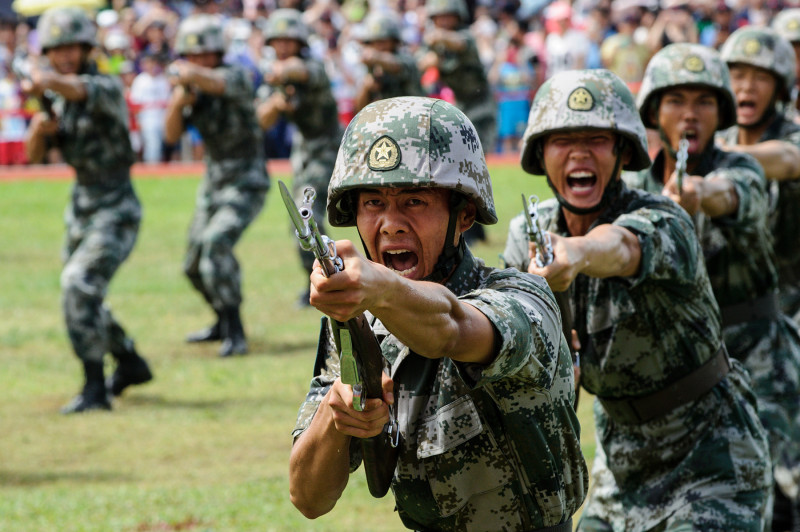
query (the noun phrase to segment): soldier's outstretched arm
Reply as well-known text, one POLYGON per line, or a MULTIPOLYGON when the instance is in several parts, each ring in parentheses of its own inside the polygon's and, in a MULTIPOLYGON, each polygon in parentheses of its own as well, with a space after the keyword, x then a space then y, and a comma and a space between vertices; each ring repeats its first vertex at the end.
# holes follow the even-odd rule
POLYGON ((722 148, 728 151, 735 151, 747 153, 756 158, 763 168, 767 179, 779 181, 800 179, 800 147, 793 143, 782 140, 769 140, 764 142, 751 145, 727 145, 722 148))
POLYGON ((566 290, 580 272, 593 278, 624 277, 634 276, 638 271, 641 261, 641 248, 637 237, 630 230, 611 224, 603 224, 593 229, 583 236, 563 237, 551 234, 553 247, 554 261, 547 266, 538 268, 534 260, 529 263, 528 272, 544 277, 553 291, 560 292, 566 290))
POLYGON ((336 241, 337 251, 345 262, 345 270, 326 278, 317 264, 311 276, 311 304, 324 313, 338 321, 345 321, 369 310, 401 342, 419 355, 431 358, 447 357, 457 361, 490 364, 496 356, 494 328, 488 318, 475 307, 459 299, 445 286, 438 283, 406 279, 388 268, 363 258, 350 241, 336 241))
POLYGON ((383 374, 384 399, 368 399, 363 411, 354 410, 352 387, 336 380, 320 404, 308 428, 297 439, 292 448, 290 459, 290 497, 293 504, 310 520, 329 512, 335 505, 346 487, 350 472, 350 443, 352 437, 366 438, 378 435, 389 420, 389 406, 393 401, 391 377, 383 374))
POLYGON ((25 141, 25 147, 26 155, 29 161, 35 164, 43 161, 46 151, 46 138, 55 134, 57 130, 58 125, 57 121, 52 119, 44 112, 40 112, 33 117, 27 131, 25 141))

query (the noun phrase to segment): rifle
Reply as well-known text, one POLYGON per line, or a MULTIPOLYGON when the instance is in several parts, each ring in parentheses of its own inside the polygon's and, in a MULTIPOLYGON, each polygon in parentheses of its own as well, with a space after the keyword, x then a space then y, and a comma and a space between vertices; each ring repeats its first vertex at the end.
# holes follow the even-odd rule
MULTIPOLYGON (((552 263, 554 259, 554 255, 550 234, 542 231, 538 224, 538 207, 539 199, 537 195, 532 195, 527 198, 522 194, 523 207, 529 240, 536 244, 536 254, 534 259, 537 267, 544 267, 552 263)), ((567 341, 574 365, 580 366, 579 353, 572 348, 572 334, 574 319, 569 299, 569 290, 560 292, 553 292, 561 315, 562 323, 562 331, 567 341)), ((574 407, 577 411, 580 388, 576 386, 576 398, 574 407)))
MULTIPOLYGON (((341 378, 343 383, 352 385, 353 391, 353 408, 362 412, 366 399, 383 397, 381 378, 384 367, 384 359, 378 342, 365 316, 362 314, 345 322, 330 320, 337 349, 340 355, 341 378)), ((344 263, 336 252, 335 241, 320 233, 313 215, 312 206, 317 192, 311 187, 305 187, 303 194, 303 201, 299 209, 283 181, 279 181, 281 195, 294 225, 302 249, 313 252, 327 278, 344 269, 344 263)), ((394 475, 398 455, 399 431, 397 421, 392 417, 380 435, 360 440, 364 467, 370 493, 378 499, 387 493, 394 475)))
POLYGON ((682 193, 683 180, 686 174, 687 166, 689 143, 684 134, 679 142, 679 147, 676 156, 676 182, 679 195, 682 193))
MULTIPOLYGON (((12 61, 11 67, 15 76, 20 82, 25 81, 32 82, 32 74, 34 67, 31 56, 16 56, 12 61)), ((46 91, 37 97, 41 107, 47 114, 51 120, 56 118, 54 109, 52 96, 47 94, 50 91, 46 91)))

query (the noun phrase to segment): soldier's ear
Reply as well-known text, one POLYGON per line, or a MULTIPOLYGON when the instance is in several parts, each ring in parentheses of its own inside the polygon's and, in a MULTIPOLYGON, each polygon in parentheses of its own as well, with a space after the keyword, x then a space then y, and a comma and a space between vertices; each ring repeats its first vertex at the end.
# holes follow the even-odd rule
POLYGON ((476 217, 477 209, 473 201, 470 200, 467 204, 459 213, 458 217, 459 229, 461 233, 466 231, 474 224, 476 217))

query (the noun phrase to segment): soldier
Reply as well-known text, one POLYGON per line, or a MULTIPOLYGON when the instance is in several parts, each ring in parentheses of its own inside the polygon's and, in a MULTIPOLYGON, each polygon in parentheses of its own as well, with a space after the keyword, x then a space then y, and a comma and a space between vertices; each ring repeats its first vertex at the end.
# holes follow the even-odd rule
POLYGON ((28 93, 52 99, 52 115, 41 111, 32 118, 26 140, 26 151, 30 162, 41 162, 49 145, 58 147, 67 163, 75 169, 76 180, 65 216, 67 232, 63 254, 65 262, 61 277, 62 299, 67 330, 74 350, 83 365, 85 382, 80 394, 61 411, 66 414, 95 410, 111 410, 109 392, 118 397, 127 386, 143 383, 153 379, 149 367, 103 301, 112 276, 130 253, 136 241, 141 217, 141 207, 130 180, 130 166, 135 162, 128 131, 128 112, 119 78, 99 74, 89 55, 95 43, 95 27, 82 9, 67 7, 50 9, 42 15, 37 26, 42 50, 53 70, 35 69, 21 87, 28 93), (104 380, 103 357, 109 351, 118 363, 108 382, 104 380))
POLYGON ((800 8, 786 9, 779 12, 773 19, 771 26, 778 34, 791 43, 797 57, 796 66, 795 85, 791 91, 791 98, 794 103, 794 109, 786 109, 787 114, 794 119, 795 122, 800 122, 800 113, 797 112, 800 107, 800 98, 798 98, 798 90, 800 87, 800 8))
MULTIPOLYGON (((269 129, 283 116, 296 126, 293 136, 290 159, 293 173, 293 189, 296 194, 307 186, 311 186, 316 190, 318 200, 315 204, 315 218, 323 223, 325 199, 343 129, 338 119, 338 112, 328 76, 322 63, 308 56, 308 42, 309 30, 302 20, 301 12, 293 9, 283 8, 274 11, 265 24, 265 43, 274 49, 275 59, 264 74, 265 83, 259 90, 256 110, 259 124, 263 130, 269 129)), ((310 275, 313 264, 313 258, 298 247, 303 266, 310 275)), ((301 290, 298 302, 300 306, 308 306, 309 288, 301 290)))
POLYGON ((350 454, 352 438, 378 435, 394 410, 397 414, 401 441, 392 487, 400 517, 406 527, 418 530, 572 531, 571 518, 585 496, 587 473, 579 445, 579 427, 572 405, 575 397, 572 364, 553 296, 542 278, 489 268, 471 254, 461 235, 473 223, 496 224, 490 178, 473 125, 457 108, 441 100, 406 97, 372 102, 353 119, 345 134, 329 189, 328 214, 332 226, 356 226, 368 257, 363 257, 348 240, 336 242, 345 270, 325 279, 317 265, 312 276, 311 304, 335 320, 346 320, 366 311, 392 373, 383 377, 384 399, 369 399, 364 412, 353 410, 353 390, 339 379, 339 355, 331 346, 327 327, 321 334, 316 374, 298 417, 290 465, 290 490, 293 503, 310 519, 330 511, 345 489, 349 472, 360 464, 359 454, 350 454))
POLYGON ((402 41, 400 25, 395 15, 387 12, 375 12, 367 16, 363 23, 363 34, 360 39, 363 45, 362 60, 368 71, 362 81, 355 98, 355 111, 359 111, 369 103, 382 99, 401 96, 423 96, 423 91, 420 82, 420 75, 413 57, 401 49, 402 41))
POLYGON ((593 487, 577 529, 586 531, 707 530, 762 530, 771 480, 768 449, 746 373, 739 362, 729 360, 721 334, 720 315, 703 262, 702 251, 686 212, 664 197, 626 188, 619 175, 622 169, 641 170, 650 166, 645 129, 637 113, 632 94, 621 79, 607 70, 564 71, 547 81, 536 94, 524 138, 521 165, 526 172, 545 176, 556 197, 541 204, 539 214, 543 229, 551 234, 554 261, 542 268, 529 258, 535 250, 529 243, 522 214, 511 221, 504 258, 509 265, 546 278, 553 291, 568 291, 581 355, 581 385, 597 397, 594 408, 598 444, 592 471, 593 487))
POLYGON ((189 123, 198 129, 205 145, 205 176, 198 190, 196 208, 189 232, 189 242, 183 269, 195 289, 199 291, 215 312, 217 320, 212 326, 189 335, 187 342, 223 341, 218 354, 223 357, 247 353, 247 344, 240 313, 242 299, 240 266, 232 250, 245 230, 261 211, 270 183, 266 170, 260 131, 256 122, 251 77, 243 68, 223 64, 224 43, 220 19, 216 15, 198 14, 185 19, 179 26, 174 50, 181 57, 169 66, 173 86, 165 121, 165 138, 168 143, 176 143, 189 123))
MULTIPOLYGON (((425 6, 427 15, 433 24, 433 28, 428 28, 424 35, 424 42, 419 51, 418 66, 420 73, 434 67, 438 70, 441 81, 453 91, 455 103, 466 115, 474 125, 484 153, 492 153, 496 142, 497 128, 497 104, 490 86, 486 72, 480 59, 476 43, 467 26, 468 14, 464 0, 428 0, 425 6)), ((485 240, 485 233, 482 225, 476 225, 466 236, 468 241, 485 240)))
POLYGON ((724 141, 723 150, 749 153, 760 162, 768 179, 769 209, 769 225, 774 241, 782 311, 800 325, 800 235, 797 230, 800 225, 800 153, 800 125, 793 123, 785 112, 791 105, 796 79, 796 56, 791 44, 774 31, 766 28, 745 27, 734 32, 725 43, 720 54, 730 69, 732 89, 737 101, 737 124, 718 136, 724 141))
MULTIPOLYGON (((700 45, 673 44, 658 52, 648 65, 638 101, 640 115, 645 125, 658 130, 662 146, 650 170, 626 177, 629 184, 666 195, 683 206, 694 219, 714 294, 721 310, 724 339, 732 358, 741 361, 749 371, 758 403, 759 416, 768 433, 771 454, 776 478, 783 489, 797 490, 800 477, 798 450, 800 417, 800 335, 795 324, 781 312, 777 296, 778 281, 767 218, 767 183, 761 165, 752 157, 744 153, 721 151, 714 143, 715 131, 735 125, 737 118, 737 108, 731 88, 728 68, 715 50, 700 45), (683 137, 688 141, 688 155, 685 175, 679 189, 676 168, 678 146, 683 137)), ((743 117, 751 111, 743 108, 743 117)))

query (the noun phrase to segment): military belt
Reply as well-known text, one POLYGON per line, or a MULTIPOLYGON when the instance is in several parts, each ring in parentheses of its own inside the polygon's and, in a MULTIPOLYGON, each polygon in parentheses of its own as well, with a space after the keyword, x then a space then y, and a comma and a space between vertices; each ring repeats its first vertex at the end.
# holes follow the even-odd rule
POLYGON ((774 292, 743 303, 721 307, 723 328, 744 323, 766 319, 776 319, 780 314, 780 309, 777 295, 774 292))
POLYGON ((724 343, 717 354, 698 368, 664 388, 646 396, 627 399, 611 399, 597 398, 613 421, 625 424, 636 424, 643 423, 662 416, 680 406, 695 400, 707 393, 726 376, 730 369, 730 362, 724 343))
POLYGON ((80 169, 76 169, 76 179, 79 184, 87 186, 102 185, 106 186, 125 182, 130 179, 130 167, 122 167, 124 168, 110 169, 99 171, 91 171, 80 169))

